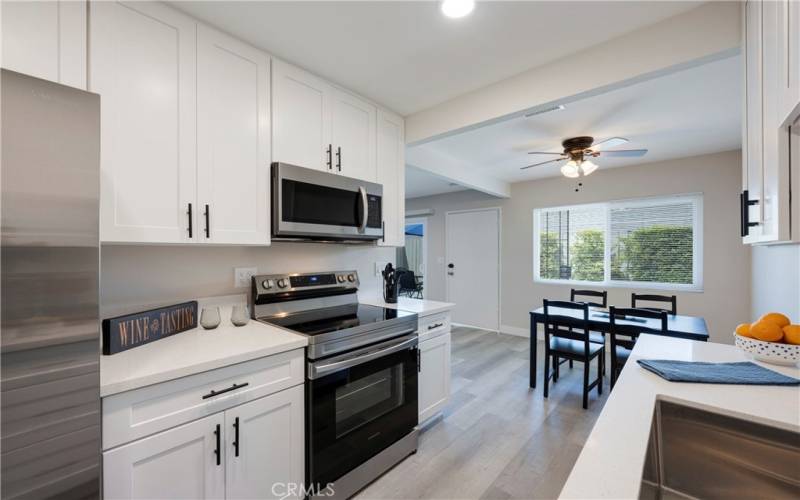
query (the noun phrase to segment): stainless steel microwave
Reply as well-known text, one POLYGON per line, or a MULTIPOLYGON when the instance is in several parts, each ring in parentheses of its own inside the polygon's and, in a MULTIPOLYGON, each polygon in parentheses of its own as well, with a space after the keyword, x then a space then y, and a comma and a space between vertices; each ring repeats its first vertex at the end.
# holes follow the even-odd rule
POLYGON ((284 163, 273 163, 271 167, 272 213, 272 238, 278 240, 302 240, 368 242, 383 238, 382 185, 327 172, 310 169, 284 163))

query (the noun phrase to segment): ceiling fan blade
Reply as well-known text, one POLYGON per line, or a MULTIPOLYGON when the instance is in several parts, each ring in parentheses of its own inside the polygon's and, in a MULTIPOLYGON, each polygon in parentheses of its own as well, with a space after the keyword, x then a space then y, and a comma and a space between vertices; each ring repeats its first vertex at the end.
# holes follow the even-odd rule
POLYGON ((599 151, 619 146, 628 142, 628 139, 619 137, 614 137, 601 141, 592 145, 591 149, 595 151, 599 151))
POLYGON ((604 157, 640 157, 645 155, 649 151, 646 149, 635 149, 631 150, 610 150, 596 152, 601 156, 604 157))
POLYGON ((547 152, 531 151, 533 152, 528 152, 528 154, 535 154, 552 155, 556 155, 563 156, 563 153, 561 152, 547 152))
POLYGON ((559 158, 557 159, 549 160, 547 161, 534 164, 519 168, 522 169, 522 170, 551 163, 562 161, 566 160, 566 158, 559 158))

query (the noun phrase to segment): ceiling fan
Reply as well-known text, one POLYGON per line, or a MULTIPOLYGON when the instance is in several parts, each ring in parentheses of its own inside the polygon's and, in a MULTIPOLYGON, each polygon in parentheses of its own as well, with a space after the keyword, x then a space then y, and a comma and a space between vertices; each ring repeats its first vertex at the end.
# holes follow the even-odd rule
POLYGON ((524 169, 561 161, 568 160, 561 168, 561 172, 564 176, 572 178, 589 175, 599 167, 587 158, 608 157, 641 157, 647 153, 648 149, 612 150, 605 149, 628 143, 628 138, 614 137, 594 144, 594 138, 589 136, 581 136, 566 139, 562 142, 563 152, 531 152, 527 154, 546 155, 558 155, 558 158, 522 167, 524 169))

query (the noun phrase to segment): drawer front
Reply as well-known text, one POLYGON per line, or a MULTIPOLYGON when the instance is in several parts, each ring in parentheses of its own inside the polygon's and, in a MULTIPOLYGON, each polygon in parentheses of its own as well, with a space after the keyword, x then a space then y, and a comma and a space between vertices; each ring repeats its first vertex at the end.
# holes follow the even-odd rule
POLYGON ((418 324, 418 333, 420 342, 432 338, 442 335, 450 331, 451 328, 450 311, 439 313, 420 318, 418 324))
POLYGON ((103 446, 104 450, 213 414, 266 395, 304 383, 304 349, 295 350, 190 376, 110 396, 102 400, 103 416, 103 446))

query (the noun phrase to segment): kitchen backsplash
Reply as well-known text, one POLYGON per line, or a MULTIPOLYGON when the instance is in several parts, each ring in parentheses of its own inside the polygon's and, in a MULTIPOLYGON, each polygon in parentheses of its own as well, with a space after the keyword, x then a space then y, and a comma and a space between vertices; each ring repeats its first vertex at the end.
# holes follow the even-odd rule
POLYGON ((101 317, 123 314, 138 310, 144 306, 155 306, 197 298, 247 293, 248 289, 234 287, 234 267, 258 267, 258 274, 356 269, 361 280, 360 295, 380 293, 380 276, 375 276, 375 263, 394 262, 395 249, 371 246, 278 242, 269 247, 156 246, 129 246, 103 245, 101 252, 101 317))

